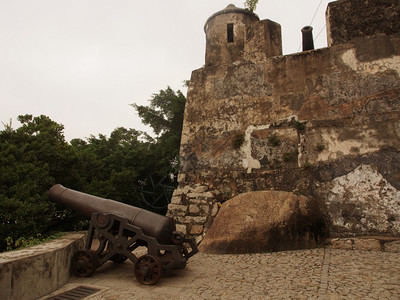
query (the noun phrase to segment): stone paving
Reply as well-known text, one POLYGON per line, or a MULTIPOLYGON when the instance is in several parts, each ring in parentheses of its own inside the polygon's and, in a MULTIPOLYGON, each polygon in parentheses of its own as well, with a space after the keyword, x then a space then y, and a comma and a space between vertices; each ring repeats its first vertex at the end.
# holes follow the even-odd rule
POLYGON ((316 249, 256 254, 236 255, 213 255, 198 253, 190 259, 186 268, 182 270, 177 270, 165 275, 155 286, 145 286, 138 283, 133 274, 133 264, 129 262, 119 265, 109 262, 98 269, 91 278, 78 278, 72 277, 64 287, 51 295, 55 295, 78 286, 98 287, 102 290, 85 298, 110 300, 119 299, 400 299, 400 253, 320 248, 316 249))

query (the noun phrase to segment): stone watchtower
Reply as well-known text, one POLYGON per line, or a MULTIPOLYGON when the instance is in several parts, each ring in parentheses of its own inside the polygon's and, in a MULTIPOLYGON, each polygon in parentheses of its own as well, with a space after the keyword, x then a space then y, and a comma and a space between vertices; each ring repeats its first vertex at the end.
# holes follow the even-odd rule
MULTIPOLYGON (((180 231, 196 237, 200 241, 212 223, 218 211, 218 204, 231 194, 229 186, 226 190, 215 189, 213 183, 195 179, 196 175, 192 172, 199 161, 195 154, 187 154, 193 131, 192 125, 200 126, 203 121, 208 122, 207 127, 215 128, 219 131, 224 131, 224 120, 210 119, 211 114, 206 118, 202 118, 208 109, 215 110, 211 107, 204 107, 200 115, 191 112, 191 103, 200 108, 203 102, 212 102, 214 95, 204 96, 200 96, 201 102, 196 94, 200 89, 202 94, 206 91, 203 86, 207 83, 201 80, 202 74, 206 73, 211 75, 221 70, 220 66, 237 66, 246 61, 262 62, 270 57, 282 55, 281 26, 270 20, 260 20, 258 16, 246 9, 238 8, 231 3, 224 9, 214 14, 207 19, 204 28, 206 36, 206 44, 205 67, 199 70, 193 71, 188 91, 184 125, 181 143, 181 166, 178 178, 179 186, 175 191, 167 214, 174 218, 180 231), (196 121, 197 117, 203 120, 200 122, 196 121)), ((224 109, 229 108, 230 104, 225 107, 219 105, 213 113, 222 114, 224 109)), ((232 138, 228 138, 228 144, 232 142, 232 138)), ((230 185, 227 181, 222 184, 230 185)), ((223 85, 223 81, 218 84, 223 85)))
POLYGON ((174 193, 168 212, 176 221, 178 229, 201 240, 214 220, 220 204, 244 192, 268 190, 292 191, 314 199, 325 215, 332 236, 377 234, 400 235, 400 29, 398 22, 400 15, 400 2, 396 0, 342 0, 327 4, 327 25, 328 47, 282 56, 281 25, 269 20, 260 20, 254 13, 231 5, 211 16, 205 24, 206 42, 205 66, 192 72, 186 103, 180 150, 179 186, 174 193))
POLYGON ((215 66, 223 64, 229 64, 246 60, 253 59, 264 60, 265 58, 283 54, 282 53, 281 32, 280 25, 268 20, 260 21, 258 16, 248 10, 238 8, 231 4, 224 9, 212 15, 206 22, 204 29, 206 36, 206 45, 205 66, 215 66))

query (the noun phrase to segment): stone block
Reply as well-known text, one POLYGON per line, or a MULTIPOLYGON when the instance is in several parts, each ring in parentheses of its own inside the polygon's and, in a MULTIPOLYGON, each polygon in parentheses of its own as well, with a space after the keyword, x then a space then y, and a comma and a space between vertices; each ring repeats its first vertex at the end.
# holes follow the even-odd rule
POLYGON ((187 197, 193 199, 205 199, 203 200, 210 199, 214 199, 215 197, 214 193, 210 192, 206 192, 198 193, 192 192, 187 194, 187 197))
POLYGON ((183 189, 179 188, 178 188, 176 189, 175 189, 172 196, 174 197, 177 196, 181 196, 183 193, 183 189))
POLYGON ((203 193, 197 193, 191 192, 187 194, 187 197, 190 199, 202 199, 203 197, 203 193))
POLYGON ((171 200, 171 204, 182 204, 182 197, 180 196, 173 196, 171 200))
POLYGON ((201 213, 204 215, 208 215, 210 210, 209 205, 203 205, 199 208, 201 209, 201 213))
POLYGON ((195 240, 197 244, 201 244, 199 243, 203 240, 203 236, 201 235, 200 235, 196 237, 195 236, 195 240))
POLYGON ((187 232, 187 228, 186 225, 182 224, 176 224, 176 227, 177 231, 184 233, 186 236, 187 232))
POLYGON ((200 208, 198 206, 194 205, 190 205, 189 208, 189 213, 192 214, 198 214, 200 212, 200 208))
POLYGON ((208 201, 207 200, 197 199, 191 199, 189 200, 191 204, 195 205, 199 205, 197 206, 201 205, 208 204, 208 201))
POLYGON ((353 250, 354 243, 353 239, 347 238, 335 238, 330 240, 330 247, 334 249, 340 249, 349 250, 353 250))
POLYGON ((213 191, 209 191, 214 194, 214 197, 217 197, 221 195, 221 192, 218 190, 211 190, 213 191))
POLYGON ((182 213, 185 214, 187 210, 187 206, 183 205, 173 204, 172 203, 168 205, 168 209, 172 214, 176 214, 181 215, 182 213))
POLYGON ((201 235, 203 233, 204 227, 201 225, 193 225, 190 230, 190 234, 193 235, 201 235))
POLYGON ((204 216, 186 216, 185 219, 185 223, 198 224, 203 224, 205 223, 207 218, 204 216))
POLYGON ((182 189, 182 193, 185 194, 189 193, 192 189, 193 188, 189 185, 185 185, 182 189))
POLYGON ((391 241, 393 242, 388 242, 384 244, 384 251, 389 252, 400 253, 400 241, 391 241))
POLYGON ((354 250, 373 251, 381 251, 381 244, 379 240, 373 239, 365 239, 355 238, 354 241, 354 250))
POLYGON ((173 218, 176 224, 184 224, 188 223, 186 221, 186 219, 184 215, 181 216, 173 215, 173 218))
POLYGON ((199 185, 195 187, 192 191, 194 193, 203 193, 207 191, 208 189, 208 187, 206 186, 199 185))
POLYGON ((211 216, 214 217, 217 215, 219 208, 218 203, 214 203, 211 213, 211 216))
POLYGON ((186 175, 184 174, 178 174, 177 179, 178 183, 181 183, 185 182, 186 178, 186 175))

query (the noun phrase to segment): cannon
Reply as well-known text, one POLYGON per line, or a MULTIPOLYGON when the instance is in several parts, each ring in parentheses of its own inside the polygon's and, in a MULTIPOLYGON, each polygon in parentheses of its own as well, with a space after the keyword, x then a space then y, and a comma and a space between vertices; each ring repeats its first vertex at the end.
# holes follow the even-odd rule
POLYGON ((48 194, 49 200, 81 213, 85 216, 91 218, 90 224, 85 244, 85 249, 80 250, 72 257, 71 270, 76 276, 83 277, 91 276, 101 265, 110 260, 117 263, 122 263, 128 259, 134 264, 134 275, 140 283, 148 285, 155 284, 163 274, 173 269, 181 269, 185 267, 188 259, 199 251, 194 240, 186 237, 182 232, 176 231, 176 226, 171 218, 119 202, 87 194, 67 188, 57 183, 50 190, 48 194), (93 241, 95 237, 99 241, 96 251, 93 241), (142 253, 147 249, 147 253, 142 253))
POLYGON ((306 26, 301 29, 302 35, 302 39, 303 51, 312 50, 314 49, 313 35, 312 30, 313 32, 313 27, 311 26, 306 26))

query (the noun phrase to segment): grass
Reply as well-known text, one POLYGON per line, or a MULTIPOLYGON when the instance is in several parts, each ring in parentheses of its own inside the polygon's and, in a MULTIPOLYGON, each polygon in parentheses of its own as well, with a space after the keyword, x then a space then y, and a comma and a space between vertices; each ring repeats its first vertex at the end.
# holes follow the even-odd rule
POLYGON ((6 240, 7 246, 6 251, 9 251, 21 249, 29 247, 43 243, 51 240, 56 239, 66 234, 62 232, 58 232, 51 235, 44 237, 40 235, 42 234, 37 234, 36 236, 32 236, 27 238, 23 237, 21 237, 14 241, 12 237, 7 237, 6 240))

